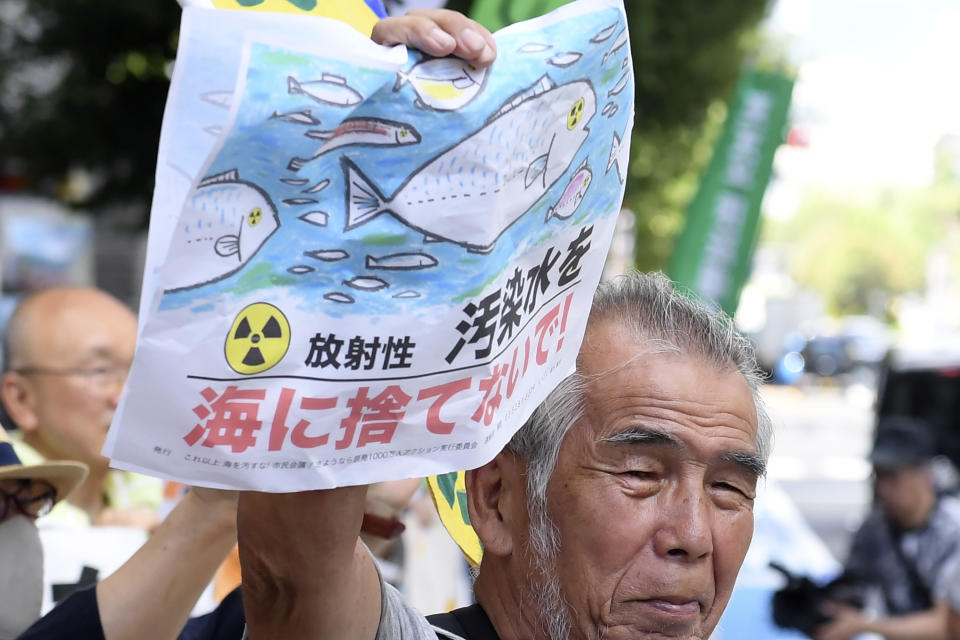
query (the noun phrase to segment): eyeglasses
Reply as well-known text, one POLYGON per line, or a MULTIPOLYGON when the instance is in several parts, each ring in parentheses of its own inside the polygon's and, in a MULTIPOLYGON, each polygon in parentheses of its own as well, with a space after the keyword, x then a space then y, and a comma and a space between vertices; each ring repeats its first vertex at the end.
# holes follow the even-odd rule
POLYGON ((17 373, 24 375, 43 375, 76 377, 81 379, 89 386, 98 390, 104 390, 124 383, 129 371, 129 366, 114 364, 113 365, 84 368, 72 368, 62 369, 34 366, 28 366, 12 369, 17 373))
POLYGON ((26 479, 16 479, 0 482, 0 521, 6 519, 12 512, 14 508, 22 514, 30 518, 35 519, 49 513, 57 497, 57 490, 46 481, 26 479), (9 491, 10 486, 16 486, 13 490, 9 491))

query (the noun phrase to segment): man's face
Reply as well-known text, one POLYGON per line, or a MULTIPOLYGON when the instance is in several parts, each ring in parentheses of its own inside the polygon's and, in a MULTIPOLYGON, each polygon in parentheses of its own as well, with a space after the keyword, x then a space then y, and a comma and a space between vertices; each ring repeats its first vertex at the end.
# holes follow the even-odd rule
POLYGON ((905 466, 896 468, 875 468, 874 473, 874 484, 876 493, 888 515, 902 528, 909 529, 922 525, 926 519, 928 510, 933 501, 934 490, 929 469, 923 466, 905 466))
POLYGON ((547 515, 559 533, 559 550, 552 567, 575 637, 613 639, 707 638, 725 609, 753 533, 753 502, 760 465, 755 450, 758 418, 748 384, 736 370, 721 371, 697 358, 669 353, 653 354, 609 321, 590 330, 581 351, 580 370, 588 375, 602 374, 587 385, 585 414, 565 438, 547 494, 547 515))
POLYGON ((31 392, 30 407, 36 419, 36 437, 42 444, 43 453, 49 457, 80 460, 95 468, 104 466, 108 461, 99 454, 117 404, 134 351, 136 336, 136 320, 131 312, 114 300, 96 292, 80 290, 71 292, 47 313, 37 313, 30 328, 30 345, 23 364, 42 369, 76 372, 68 375, 28 374, 23 377, 31 392))

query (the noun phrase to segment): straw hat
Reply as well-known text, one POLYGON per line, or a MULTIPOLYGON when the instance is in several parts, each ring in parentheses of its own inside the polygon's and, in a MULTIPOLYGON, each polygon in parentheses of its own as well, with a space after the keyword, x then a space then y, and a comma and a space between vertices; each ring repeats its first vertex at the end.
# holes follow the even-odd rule
POLYGON ((63 499, 85 479, 88 474, 89 469, 86 464, 74 461, 51 461, 40 464, 28 465, 23 465, 14 450, 4 428, 0 427, 0 480, 11 479, 20 479, 41 480, 47 482, 57 490, 56 501, 63 499))

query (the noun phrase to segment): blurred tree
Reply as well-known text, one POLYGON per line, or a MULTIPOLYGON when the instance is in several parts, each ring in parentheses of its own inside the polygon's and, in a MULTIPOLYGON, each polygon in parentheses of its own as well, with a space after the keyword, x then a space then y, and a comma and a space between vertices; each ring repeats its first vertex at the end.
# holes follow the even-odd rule
MULTIPOLYGON (((175 0, 0 0, 0 137, 0 174, 16 172, 26 177, 30 190, 71 200, 83 195, 87 209, 114 202, 139 203, 144 212, 149 205, 160 124, 168 82, 166 70, 174 54, 180 9, 175 0), (72 168, 87 169, 95 178, 89 195, 62 189, 72 168)), ((632 0, 626 1, 635 71, 637 112, 625 205, 637 214, 637 266, 657 269, 665 264, 702 168, 709 158, 712 140, 725 114, 724 102, 733 89, 745 54, 756 47, 755 30, 770 0, 632 0)), ((450 0, 447 6, 468 12, 472 0, 450 0)))
POLYGON ((950 228, 956 224, 960 193, 960 184, 941 181, 927 188, 890 190, 857 196, 847 193, 815 192, 806 197, 797 212, 790 220, 769 224, 765 233, 766 239, 790 246, 789 267, 791 274, 797 282, 821 294, 833 315, 861 314, 873 311, 871 302, 878 299, 890 299, 904 293, 922 291, 925 283, 926 254, 949 234, 950 228))
POLYGON ((175 53, 180 10, 175 0, 138 0, 132 3, 109 0, 0 0, 0 147, 0 173, 20 175, 30 191, 95 209, 104 204, 135 204, 146 214, 153 188, 157 143, 168 84, 167 68, 175 53), (90 177, 89 186, 79 185, 73 177, 80 168, 90 177))

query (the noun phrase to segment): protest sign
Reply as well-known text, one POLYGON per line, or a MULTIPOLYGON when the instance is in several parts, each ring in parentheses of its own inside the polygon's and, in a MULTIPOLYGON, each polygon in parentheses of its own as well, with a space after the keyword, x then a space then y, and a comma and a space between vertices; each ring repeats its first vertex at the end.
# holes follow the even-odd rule
POLYGON ((498 60, 489 69, 477 69, 456 58, 433 59, 403 48, 381 48, 343 24, 321 18, 187 8, 161 139, 137 353, 104 450, 114 465, 196 485, 277 491, 312 489, 426 475, 477 466, 496 454, 548 392, 572 370, 621 202, 633 115, 633 77, 622 3, 612 0, 581 0, 538 19, 497 32, 498 60))

